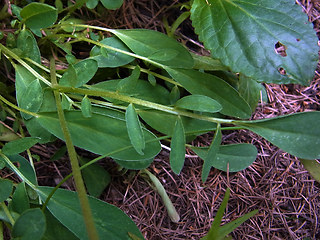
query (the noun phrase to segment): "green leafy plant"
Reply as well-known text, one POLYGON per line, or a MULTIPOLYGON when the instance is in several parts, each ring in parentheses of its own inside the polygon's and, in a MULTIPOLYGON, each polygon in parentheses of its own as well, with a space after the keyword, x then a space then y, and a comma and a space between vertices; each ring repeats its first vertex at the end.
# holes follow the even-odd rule
MULTIPOLYGON (((97 199, 109 182, 109 174, 95 162, 109 156, 124 169, 141 170, 141 175, 147 176, 161 195, 173 221, 179 221, 179 217, 161 185, 149 171, 145 170, 161 150, 161 144, 170 145, 170 165, 174 173, 179 174, 184 166, 186 146, 203 159, 202 182, 206 181, 212 167, 225 171, 236 172, 248 167, 257 157, 257 149, 251 144, 221 145, 222 133, 227 130, 247 129, 261 136, 285 151, 309 163, 315 163, 320 156, 320 112, 308 112, 258 120, 248 120, 257 105, 264 83, 296 83, 306 85, 312 79, 317 62, 317 39, 311 25, 298 6, 289 0, 265 1, 194 0, 190 7, 190 13, 184 15, 171 27, 169 36, 159 32, 143 29, 111 29, 83 24, 82 20, 71 17, 73 12, 85 5, 90 9, 96 8, 99 0, 82 1, 65 8, 60 1, 56 1, 56 6, 33 2, 21 8, 13 5, 15 35, 6 35, 6 44, 0 44, 0 51, 5 60, 12 65, 15 71, 15 101, 7 92, 0 95, 2 116, 10 115, 21 123, 18 135, 5 129, 1 130, 1 141, 8 141, 0 151, 0 163, 18 174, 22 182, 18 184, 3 179, 1 183, 2 220, 11 231, 13 237, 27 239, 54 239, 54 231, 45 227, 45 221, 59 231, 60 239, 143 239, 142 235, 130 218, 117 208, 97 199), (65 140, 73 172, 54 188, 38 186, 33 164, 33 158, 28 149, 36 143, 48 143, 57 138, 65 140), (200 39, 211 53, 211 58, 192 54, 173 38, 175 29, 189 15, 200 39), (197 136, 209 132, 215 132, 210 146, 200 148, 188 144, 197 136), (90 56, 84 59, 77 59, 72 49, 80 43, 91 47, 90 56), (76 146, 101 156, 91 160, 84 160, 76 154, 76 146), (77 193, 58 188, 71 176, 74 177, 77 193), (24 222, 29 219, 42 226, 37 229, 27 229, 24 222), (41 56, 50 59, 49 67, 41 63, 41 56), (55 66, 61 61, 68 67, 60 70, 55 66), (19 155, 27 149, 28 160, 19 155), (25 137, 25 126, 30 137, 25 137), (10 200, 9 207, 2 202, 10 200), (113 36, 104 38, 107 33, 113 36), (14 162, 20 162, 17 168, 14 162)), ((228 192, 211 229, 206 239, 220 239, 217 234, 227 235, 234 228, 229 225, 219 227, 228 196, 228 192)), ((112 10, 120 7, 123 1, 101 1, 103 6, 112 10)), ((254 214, 250 212, 231 226, 236 226, 254 214)))

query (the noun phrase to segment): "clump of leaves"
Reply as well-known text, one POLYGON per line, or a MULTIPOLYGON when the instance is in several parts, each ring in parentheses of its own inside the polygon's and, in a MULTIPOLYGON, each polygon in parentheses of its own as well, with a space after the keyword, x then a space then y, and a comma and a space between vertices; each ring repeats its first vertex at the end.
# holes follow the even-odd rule
MULTIPOLYGON (((95 163, 108 156, 123 168, 137 170, 146 169, 161 150, 161 143, 171 145, 170 164, 174 173, 179 174, 184 166, 186 146, 203 159, 202 182, 207 180, 211 167, 230 172, 239 171, 249 166, 257 157, 257 149, 251 144, 220 145, 224 130, 249 129, 290 154, 319 166, 315 159, 320 158, 320 112, 307 112, 260 120, 248 120, 258 103, 260 94, 264 91, 262 83, 295 83, 307 85, 313 76, 318 57, 317 39, 311 25, 299 7, 289 0, 256 1, 194 0, 191 5, 190 13, 193 26, 200 39, 211 53, 211 58, 191 54, 185 47, 172 38, 159 32, 143 29, 112 29, 82 24, 81 20, 70 17, 73 12, 84 5, 85 1, 79 1, 74 5, 65 8, 60 1, 56 1, 56 6, 34 2, 22 7, 12 6, 17 29, 14 35, 7 36, 5 45, 0 44, 0 50, 5 60, 11 63, 16 73, 15 81, 16 103, 7 96, 0 96, 2 111, 23 123, 30 135, 12 142, 13 138, 1 138, 6 142, 0 153, 2 166, 12 169, 23 181, 16 185, 4 179, 2 201, 9 201, 9 207, 2 203, 2 219, 15 237, 38 239, 55 237, 51 228, 45 228, 45 221, 63 235, 58 239, 143 239, 142 235, 132 221, 120 210, 97 199, 109 181, 109 174, 95 163), (48 143, 56 138, 65 140, 73 172, 54 188, 38 186, 31 154, 27 150, 29 161, 19 154, 37 143, 48 143), (200 148, 187 144, 196 137, 207 132, 214 132, 214 137, 210 146, 200 148), (89 58, 77 59, 72 48, 80 43, 92 46, 89 58), (37 234, 30 235, 30 229, 24 228, 26 219, 42 219, 37 234), (80 159, 75 150, 76 146, 101 156, 92 160, 80 159), (73 175, 75 180, 77 193, 60 189, 61 184, 73 175), (51 52, 49 68, 41 63, 40 43, 51 52), (56 70, 57 57, 69 67, 63 70, 56 70), (107 33, 113 36, 104 38, 98 33, 107 33)), ((105 8, 114 9, 120 7, 123 1, 90 1, 85 3, 91 10, 101 3, 105 8)), ((210 231, 207 239, 221 232, 227 233, 227 227, 214 231, 210 231)), ((215 217, 214 229, 220 225, 221 217, 215 217)), ((24 128, 20 126, 20 136, 24 136, 24 128)), ((2 130, 1 137, 9 132, 2 130)), ((186 18, 186 13, 179 21, 186 18)), ((241 217, 237 223, 243 222, 241 217)))

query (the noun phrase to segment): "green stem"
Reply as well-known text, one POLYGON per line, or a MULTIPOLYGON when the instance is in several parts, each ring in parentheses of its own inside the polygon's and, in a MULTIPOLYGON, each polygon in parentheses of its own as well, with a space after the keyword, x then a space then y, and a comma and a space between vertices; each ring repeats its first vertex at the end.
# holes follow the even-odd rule
POLYGON ((12 226, 13 226, 15 222, 6 205, 4 202, 1 202, 0 204, 4 211, 12 226))
POLYGON ((139 105, 165 112, 176 115, 179 115, 206 121, 210 122, 221 123, 229 123, 233 124, 234 120, 223 119, 206 116, 189 112, 159 104, 139 99, 124 95, 122 95, 117 92, 108 91, 94 90, 77 88, 60 86, 61 85, 55 85, 52 89, 65 93, 74 93, 86 95, 90 96, 107 97, 118 100, 139 105))
MULTIPOLYGON (((69 156, 73 174, 76 188, 79 198, 80 204, 82 211, 85 224, 89 239, 92 240, 99 240, 95 225, 86 191, 79 166, 75 149, 71 139, 71 137, 66 121, 62 107, 60 96, 59 92, 55 90, 54 95, 56 100, 57 110, 61 128, 64 136, 69 156)), ((55 66, 54 60, 55 59, 51 58, 50 63, 50 68, 52 85, 56 87, 57 83, 55 72, 56 71, 55 66)))
POLYGON ((180 218, 180 217, 167 194, 163 186, 156 176, 154 175, 146 169, 144 169, 140 172, 147 175, 153 184, 153 186, 158 193, 162 199, 165 206, 168 212, 168 214, 171 220, 176 223, 179 222, 180 218))
POLYGON ((36 185, 35 185, 28 180, 20 171, 11 161, 7 156, 0 152, 0 155, 11 168, 18 176, 21 180, 27 183, 31 188, 35 190, 37 189, 36 185))
POLYGON ((27 110, 21 108, 17 106, 10 102, 6 99, 0 95, 0 100, 2 101, 9 106, 19 111, 30 115, 34 117, 38 117, 38 114, 31 112, 27 110))
POLYGON ((17 55, 13 52, 1 44, 0 45, 0 50, 4 52, 3 53, 7 54, 18 62, 24 67, 38 79, 45 83, 47 85, 51 87, 51 83, 37 72, 29 65, 24 61, 17 55))

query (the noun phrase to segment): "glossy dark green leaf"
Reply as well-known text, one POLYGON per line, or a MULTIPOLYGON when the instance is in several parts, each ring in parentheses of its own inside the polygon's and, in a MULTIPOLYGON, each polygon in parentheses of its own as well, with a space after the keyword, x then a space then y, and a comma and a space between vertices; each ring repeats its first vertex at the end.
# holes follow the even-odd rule
MULTIPOLYGON (((257 156, 257 150, 254 145, 248 144, 232 144, 230 145, 221 145, 218 152, 215 160, 212 164, 212 167, 216 168, 223 171, 236 172, 240 171, 246 168, 252 164, 255 160, 257 156)), ((201 148, 194 147, 190 148, 202 159, 206 159, 208 151, 208 148, 201 148)))
POLYGON ((33 146, 38 143, 38 138, 30 137, 25 137, 6 143, 2 149, 3 154, 8 155, 13 155, 18 154, 25 151, 33 146))
POLYGON ((191 110, 202 112, 210 112, 212 113, 221 111, 222 109, 221 105, 215 100, 209 97, 202 95, 189 95, 180 99, 175 103, 175 107, 191 110))
POLYGON ((252 110, 252 112, 254 112, 257 106, 262 94, 262 92, 261 92, 263 87, 261 83, 259 83, 254 80, 249 78, 242 75, 240 75, 239 82, 239 86, 238 90, 240 94, 247 102, 248 103, 252 110))
POLYGON ((27 57, 40 64, 41 62, 40 50, 39 50, 37 42, 33 35, 29 30, 25 29, 23 29, 19 34, 17 40, 17 47, 21 50, 22 50, 23 57, 27 57))
POLYGON ((81 61, 73 65, 74 70, 73 68, 69 66, 69 68, 67 72, 65 72, 60 80, 59 84, 66 86, 77 87, 79 87, 85 84, 93 78, 98 69, 98 64, 96 60, 89 58, 81 61))
MULTIPOLYGON (((97 47, 99 46, 94 46, 91 51, 90 54, 90 58, 94 59, 97 61, 98 65, 99 68, 110 67, 118 67, 129 63, 133 61, 134 59, 133 57, 111 50, 105 48, 97 47)), ((121 41, 118 38, 114 37, 110 37, 102 40, 100 43, 124 51, 130 52, 130 49, 121 41)))
POLYGON ((50 212, 50 211, 46 209, 44 212, 46 219, 47 226, 46 231, 43 237, 43 240, 68 240, 79 240, 79 238, 78 238, 55 218, 50 212))
POLYGON ((229 70, 228 67, 224 66, 221 62, 220 60, 216 59, 206 56, 199 55, 194 53, 191 53, 192 56, 194 60, 194 64, 193 68, 196 69, 200 69, 208 71, 227 71, 229 70))
POLYGON ((239 72, 258 81, 273 83, 291 83, 307 84, 314 76, 314 69, 316 68, 318 60, 318 53, 317 38, 314 30, 312 24, 308 22, 307 15, 302 12, 301 7, 290 0, 271 0, 267 1, 261 0, 236 1, 216 0, 195 0, 192 5, 191 14, 192 23, 195 28, 195 32, 199 35, 200 40, 204 42, 206 48, 210 50, 213 57, 220 59, 223 64, 230 67, 233 72, 239 72), (284 50, 283 55, 277 53, 275 48, 283 46, 284 50), (280 73, 282 69, 287 73, 284 74, 280 73))
POLYGON ((135 53, 143 57, 149 58, 151 56, 158 55, 159 49, 163 49, 165 53, 164 52, 163 56, 169 56, 172 58, 168 59, 158 60, 151 60, 158 64, 172 67, 181 68, 192 68, 194 63, 193 64, 193 59, 188 51, 180 44, 175 40, 169 37, 162 33, 155 31, 144 29, 131 29, 129 30, 112 30, 112 34, 113 33, 120 39, 135 53), (176 56, 172 56, 172 52, 177 52, 176 56))
POLYGON ((88 118, 92 116, 92 108, 90 99, 86 96, 82 99, 81 104, 81 111, 84 117, 88 118))
POLYGON ((170 164, 171 168, 176 174, 180 174, 181 171, 183 167, 185 159, 185 155, 186 151, 185 146, 186 142, 184 129, 182 121, 180 117, 178 117, 174 127, 171 143, 170 148, 171 146, 170 157, 170 164))
POLYGON ((320 183, 320 164, 317 160, 313 160, 299 159, 302 163, 304 167, 316 181, 320 183))
POLYGON ((188 91, 193 94, 204 95, 209 97, 217 101, 221 104, 222 108, 221 113, 226 115, 235 117, 240 118, 249 118, 251 114, 251 110, 249 106, 236 90, 227 83, 221 79, 215 76, 205 73, 194 70, 178 69, 166 68, 169 74, 178 82, 188 91))
POLYGON ((20 182, 15 188, 14 195, 13 193, 12 200, 10 206, 13 211, 18 213, 21 214, 26 210, 30 208, 29 199, 27 194, 26 187, 24 182, 20 182))
POLYGON ((90 9, 93 9, 98 5, 99 1, 100 0, 89 0, 86 2, 86 6, 90 9))
MULTIPOLYGON (((178 117, 179 116, 154 110, 139 110, 139 116, 150 126, 156 130, 162 133, 167 135, 172 136, 174 127, 178 117)), ((199 134, 215 130, 216 128, 216 124, 211 122, 204 121, 181 116, 184 128, 186 134, 191 134, 189 133, 195 132, 195 134, 199 134)))
MULTIPOLYGON (((150 159, 157 155, 161 148, 159 142, 153 134, 143 127, 143 132, 146 143, 146 146, 143 155, 138 154, 132 146, 127 131, 125 121, 115 118, 99 114, 93 113, 91 118, 83 118, 81 111, 71 111, 69 112, 65 112, 65 116, 72 140, 74 145, 85 149, 100 155, 109 154, 113 158, 121 160, 136 161, 150 159), (113 151, 122 150, 121 152, 113 153, 113 151)), ((60 139, 64 139, 57 114, 55 113, 41 113, 38 119, 41 125, 60 139)))
MULTIPOLYGON (((84 180, 87 190, 90 195, 94 197, 99 197, 103 192, 106 187, 107 187, 111 180, 111 177, 109 173, 102 167, 97 163, 95 163, 85 167, 82 171, 82 176, 84 180)), ((82 165, 83 165, 90 161, 89 159, 81 158, 79 158, 81 166, 82 165)))
POLYGON ((202 169, 201 178, 203 183, 207 180, 210 171, 215 162, 217 162, 218 154, 222 138, 221 128, 219 124, 215 132, 214 137, 206 155, 204 159, 203 158, 204 161, 202 169))
POLYGON ((248 129, 263 137, 283 150, 297 157, 311 160, 320 158, 320 112, 304 112, 295 114, 282 116, 268 119, 259 120, 244 122, 246 121, 236 121, 235 123, 248 129))
POLYGON ((13 182, 7 179, 4 179, 0 178, 0 202, 3 202, 7 200, 11 195, 13 188, 13 182))
POLYGON ((35 209, 29 209, 22 213, 15 223, 12 230, 12 236, 19 239, 24 240, 41 240, 43 235, 44 235, 46 228, 46 220, 44 215, 42 211, 38 208, 33 208, 35 209))
POLYGON ((126 125, 130 141, 135 150, 141 155, 144 155, 143 150, 144 152, 145 145, 145 141, 143 131, 138 116, 134 107, 133 104, 129 104, 126 110, 125 119, 126 117, 126 125))
POLYGON ((20 15, 27 26, 32 29, 39 29, 48 27, 54 24, 57 19, 58 14, 56 9, 53 7, 49 5, 42 3, 32 2, 34 3, 31 3, 26 6, 21 10, 20 15))
POLYGON ((100 1, 104 7, 111 10, 115 10, 121 7, 123 3, 123 0, 100 0, 100 1))
MULTIPOLYGON (((131 219, 119 209, 114 206, 99 200, 88 195, 88 197, 94 220, 100 239, 127 240, 131 240, 127 232, 130 232, 143 239, 143 237, 139 230, 131 219)), ((47 207, 54 216, 65 226, 79 238, 84 240, 88 239, 82 215, 78 197, 76 192, 69 191, 61 189, 58 189, 49 202, 47 207)), ((42 200, 45 201, 47 197, 54 188, 49 187, 39 187, 39 194, 42 200)))
MULTIPOLYGON (((7 156, 10 160, 10 161, 16 165, 18 169, 29 181, 35 185, 37 185, 37 181, 35 172, 30 163, 30 162, 23 157, 19 155, 13 155, 11 156, 7 156)), ((6 166, 7 168, 12 170, 13 171, 9 165, 7 164, 6 166)), ((0 160, 5 160, 0 157, 0 160)))

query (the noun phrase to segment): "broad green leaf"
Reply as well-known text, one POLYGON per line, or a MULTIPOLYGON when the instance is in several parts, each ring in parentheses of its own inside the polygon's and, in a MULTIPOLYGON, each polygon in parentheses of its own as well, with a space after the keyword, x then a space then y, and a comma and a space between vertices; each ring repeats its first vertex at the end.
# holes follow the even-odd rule
POLYGON ((40 64, 41 62, 41 60, 40 51, 38 47, 37 42, 33 35, 29 30, 25 29, 23 29, 19 34, 17 40, 17 49, 18 47, 21 51, 22 50, 23 57, 27 57, 40 64))
POLYGON ((100 0, 89 0, 86 2, 86 6, 90 9, 93 9, 98 5, 99 1, 100 0))
POLYGON ((117 85, 117 91, 121 93, 126 93, 135 92, 135 91, 138 81, 140 74, 140 67, 138 66, 136 67, 135 67, 130 76, 120 80, 117 85))
POLYGON ((125 113, 123 112, 122 111, 107 107, 104 107, 100 105, 93 105, 92 108, 92 112, 102 115, 103 115, 114 118, 119 119, 125 121, 125 113))
MULTIPOLYGON (((18 169, 29 181, 35 185, 37 185, 37 181, 35 172, 30 163, 30 162, 23 157, 19 155, 13 155, 11 156, 7 156, 10 160, 13 163, 17 163, 14 165, 16 165, 18 169)), ((13 171, 9 165, 7 164, 5 166, 13 171)), ((1 156, 0 159, 1 160, 5 161, 4 160, 1 156)))
MULTIPOLYGON (((1 207, 0 212, 0 220, 10 224, 10 221, 7 215, 1 207)), ((14 220, 18 219, 19 215, 18 213, 14 212, 11 211, 10 213, 14 220)))
POLYGON ((302 163, 305 168, 316 181, 320 183, 320 164, 317 160, 313 160, 299 159, 302 163))
MULTIPOLYGON (((252 164, 255 160, 257 156, 257 150, 255 146, 250 144, 233 144, 229 145, 221 145, 218 152, 215 160, 212 164, 213 167, 226 172, 237 172, 242 170, 246 168, 252 164)), ((208 148, 201 148, 194 147, 190 148, 202 159, 206 159, 208 151, 208 148)))
POLYGON ((130 141, 134 148, 140 155, 144 155, 143 150, 144 152, 145 146, 145 141, 143 131, 138 116, 134 107, 133 104, 129 104, 126 110, 125 119, 126 117, 126 125, 130 141))
POLYGON ((166 68, 169 74, 178 82, 188 91, 193 94, 204 95, 209 97, 217 101, 221 104, 222 108, 221 113, 226 115, 235 117, 240 118, 249 118, 251 114, 251 110, 249 106, 236 90, 227 83, 221 79, 215 76, 205 73, 194 70, 178 69, 166 68))
POLYGON ((155 85, 157 84, 155 76, 149 73, 148 74, 148 79, 149 83, 153 86, 157 86, 155 85))
MULTIPOLYGON (((29 85, 27 85, 24 91, 22 91, 21 95, 17 96, 17 100, 20 107, 31 112, 37 112, 39 111, 43 101, 43 93, 41 85, 38 79, 33 80, 29 85)), ((29 119, 33 117, 32 116, 28 114, 26 114, 22 112, 21 114, 25 119, 29 119)))
POLYGON ((79 240, 79 238, 78 238, 63 225, 51 214, 49 210, 46 209, 44 212, 46 219, 47 226, 46 231, 43 237, 43 240, 79 240))
MULTIPOLYGON (((100 239, 125 240, 130 240, 128 233, 128 231, 143 239, 143 237, 139 230, 131 219, 119 209, 114 206, 99 200, 88 195, 88 197, 94 220, 100 239)), ((69 191, 61 189, 58 189, 49 202, 47 207, 50 211, 57 219, 80 239, 84 240, 88 239, 79 202, 79 200, 76 192, 69 191)), ((50 187, 39 187, 38 193, 44 202, 53 189, 50 187)))
POLYGON ((9 180, 0 178, 0 202, 3 202, 7 200, 11 195, 13 188, 13 182, 9 180))
POLYGON ((25 137, 6 143, 2 149, 3 154, 8 155, 13 155, 18 154, 25 151, 33 146, 38 143, 38 139, 33 137, 25 137))
POLYGON ((222 138, 222 136, 220 124, 219 123, 217 129, 215 132, 214 137, 206 155, 204 159, 203 158, 204 162, 203 164, 201 178, 203 183, 207 180, 210 171, 215 162, 217 162, 218 154, 222 138))
POLYGON ((317 37, 311 23, 309 23, 306 15, 301 11, 301 7, 290 0, 270 0, 266 1, 262 0, 249 0, 245 1, 235 0, 195 0, 192 5, 191 14, 191 20, 196 32, 206 48, 210 50, 213 57, 219 59, 224 65, 229 67, 234 72, 239 72, 258 81, 270 83, 296 83, 306 85, 314 76, 314 69, 316 68, 318 60, 318 54, 317 37), (277 53, 275 49, 276 45, 282 46, 285 50, 283 56, 277 53), (285 74, 280 73, 283 68, 285 74))
POLYGON ((83 116, 87 118, 91 117, 92 115, 92 108, 90 99, 86 96, 82 99, 81 104, 81 111, 83 116))
POLYGON ((259 83, 250 78, 240 75, 239 82, 239 86, 238 90, 240 94, 247 102, 250 106, 252 110, 252 112, 254 112, 260 99, 262 93, 261 93, 263 86, 259 83))
MULTIPOLYGON (((105 48, 97 47, 99 46, 94 46, 91 51, 90 54, 90 58, 96 60, 99 68, 110 67, 118 67, 129 63, 133 61, 134 59, 133 57, 111 50, 105 48)), ((110 37, 102 40, 100 43, 120 50, 130 52, 129 48, 124 44, 118 38, 114 37, 110 37)))
POLYGON ((100 0, 100 1, 104 7, 111 10, 115 10, 121 7, 123 3, 123 0, 100 0))
POLYGON ((161 66, 168 66, 178 68, 192 68, 194 63, 192 57, 186 48, 185 48, 175 40, 169 37, 162 33, 155 31, 144 29, 132 29, 128 30, 112 30, 112 33, 116 35, 120 39, 135 53, 143 57, 148 58, 157 64, 161 66), (164 52, 162 54, 162 60, 159 56, 159 49, 164 52), (159 60, 151 59, 151 58, 156 55, 158 55, 159 60), (173 56, 172 52, 177 52, 176 56, 173 56), (163 56, 171 56, 168 60, 163 56))
POLYGON ((27 26, 32 29, 39 29, 48 27, 54 24, 57 19, 58 14, 56 9, 53 7, 49 5, 41 3, 40 3, 35 2, 31 3, 26 6, 21 10, 20 15, 27 26))
MULTIPOLYGON (((97 163, 95 163, 85 167, 82 171, 82 176, 84 180, 87 190, 90 195, 94 197, 99 197, 110 182, 111 181, 111 177, 109 173, 102 167, 97 163)), ((79 158, 81 166, 82 165, 83 165, 90 161, 89 159, 81 158, 79 158)))
POLYGON ((26 210, 30 208, 29 199, 27 194, 26 187, 24 182, 20 182, 16 187, 14 193, 12 197, 12 201, 10 205, 10 206, 13 211, 18 213, 21 214, 26 210))
MULTIPOLYGON (((125 121, 115 118, 99 114, 93 113, 91 118, 83 118, 81 111, 66 111, 65 116, 72 140, 74 145, 100 155, 108 154, 113 158, 121 160, 136 161, 151 159, 158 154, 161 148, 159 142, 153 134, 143 127, 143 132, 146 143, 146 145, 143 156, 137 153, 131 144, 127 131, 125 121)), ((60 126, 59 119, 56 113, 40 113, 38 119, 39 123, 49 131, 60 139, 64 140, 63 134, 60 126)))
MULTIPOLYGON (((173 135, 173 130, 176 122, 179 116, 164 112, 153 110, 139 110, 139 116, 150 126, 154 129, 164 134, 171 136, 173 135)), ((199 135, 206 132, 215 130, 217 125, 214 123, 200 120, 181 116, 180 117, 182 120, 184 128, 186 134, 190 134, 194 132, 194 134, 199 135)))
POLYGON ((185 159, 185 151, 186 153, 185 146, 186 142, 184 129, 182 121, 180 117, 178 117, 174 127, 171 143, 170 148, 171 146, 170 157, 170 164, 171 168, 176 174, 180 174, 181 171, 183 167, 185 159))
POLYGON ((21 9, 22 11, 22 8, 17 6, 13 4, 11 4, 11 9, 13 14, 21 21, 22 19, 20 15, 21 9))
POLYGON ((73 69, 70 65, 67 72, 65 72, 60 80, 59 84, 66 86, 77 87, 79 87, 85 84, 93 78, 98 69, 98 64, 96 60, 89 58, 81 61, 73 65, 73 69))
POLYGON ((46 220, 44 215, 42 211, 38 208, 33 208, 35 209, 29 209, 22 213, 15 223, 12 230, 12 236, 15 238, 23 240, 41 240, 43 235, 44 235, 46 228, 46 220))
POLYGON ((56 138, 48 131, 40 125, 36 118, 32 118, 28 120, 25 120, 24 122, 25 124, 29 133, 32 137, 38 138, 38 142, 42 144, 50 142, 55 140, 56 138))
POLYGON ((202 112, 210 112, 212 113, 221 111, 222 109, 221 105, 215 100, 209 97, 202 95, 190 95, 185 97, 184 97, 179 100, 175 103, 175 107, 191 110, 202 112))
POLYGON ((172 49, 162 49, 155 52, 148 56, 149 59, 157 61, 167 61, 171 60, 176 57, 180 53, 176 50, 172 49))
POLYGON ((311 160, 320 158, 320 112, 306 112, 282 116, 268 119, 249 121, 235 121, 235 124, 242 126, 250 130, 263 137, 283 150, 297 157, 311 160))
MULTIPOLYGON (((0 141, 12 141, 20 138, 16 133, 8 129, 3 127, 4 128, 0 127, 0 141)), ((4 125, 0 125, 1 126, 2 126, 4 125)))
POLYGON ((199 55, 191 52, 194 62, 194 64, 193 68, 196 69, 200 69, 208 71, 227 71, 229 70, 228 67, 224 66, 221 62, 220 60, 216 59, 206 56, 199 55))
MULTIPOLYGON (((134 97, 140 99, 165 105, 169 105, 170 103, 170 98, 169 94, 170 94, 168 90, 162 86, 158 84, 156 86, 152 86, 148 81, 140 80, 138 80, 136 85, 134 89, 130 88, 131 89, 126 90, 126 94, 134 97)), ((116 92, 119 82, 119 80, 109 80, 93 85, 87 87, 94 90, 103 90, 112 91, 116 92)), ((110 98, 105 98, 109 101, 113 102, 114 100, 110 98)), ((126 105, 128 104, 126 103, 122 103, 126 105)), ((116 102, 119 103, 119 101, 116 102)))
POLYGON ((70 18, 62 22, 62 24, 69 24, 69 26, 67 25, 62 26, 61 28, 65 31, 71 33, 78 31, 81 31, 85 29, 84 27, 75 27, 72 25, 77 24, 85 24, 83 20, 82 19, 74 18, 70 18))

